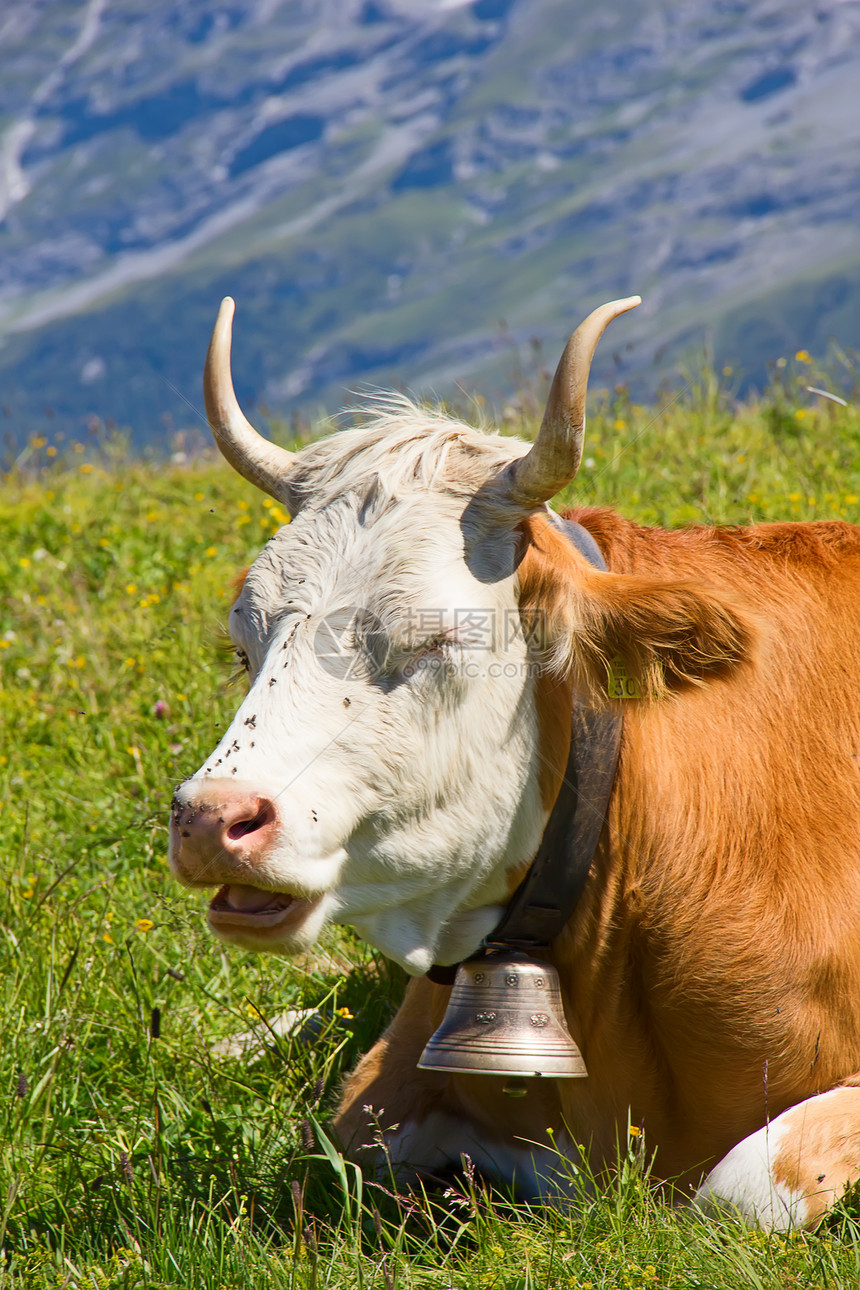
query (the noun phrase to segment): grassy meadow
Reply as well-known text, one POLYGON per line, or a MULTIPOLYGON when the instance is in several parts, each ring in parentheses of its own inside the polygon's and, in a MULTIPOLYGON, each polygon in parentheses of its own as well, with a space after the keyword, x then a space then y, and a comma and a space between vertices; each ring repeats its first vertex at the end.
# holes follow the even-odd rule
MULTIPOLYGON (((332 932, 314 954, 293 962, 222 948, 205 930, 205 899, 178 888, 166 868, 167 812, 174 782, 197 769, 238 702, 232 659, 220 643, 233 578, 286 516, 211 453, 158 465, 129 460, 120 440, 35 441, 0 483, 0 774, 2 1030, 0 1049, 0 1288, 121 1287, 323 1287, 476 1289, 848 1286, 860 1282, 860 1224, 849 1201, 816 1233, 781 1237, 669 1210, 648 1182, 648 1143, 633 1137, 616 1176, 564 1212, 518 1206, 467 1178, 444 1194, 404 1197, 361 1178, 331 1147, 324 1130, 343 1075, 386 1024, 403 989, 403 974, 346 931, 332 932), (276 1040, 267 1022, 285 1009, 318 1009, 318 1032, 276 1040), (256 1051, 232 1057, 223 1042, 251 1029, 260 1036, 256 1051)), ((609 504, 644 522, 666 525, 784 519, 860 518, 860 411, 808 394, 804 386, 834 383, 801 352, 775 368, 773 385, 761 399, 735 408, 728 374, 704 374, 654 407, 635 406, 623 390, 596 395, 583 470, 567 501, 609 504)), ((504 422, 514 433, 534 430, 528 399, 505 410, 504 422)))

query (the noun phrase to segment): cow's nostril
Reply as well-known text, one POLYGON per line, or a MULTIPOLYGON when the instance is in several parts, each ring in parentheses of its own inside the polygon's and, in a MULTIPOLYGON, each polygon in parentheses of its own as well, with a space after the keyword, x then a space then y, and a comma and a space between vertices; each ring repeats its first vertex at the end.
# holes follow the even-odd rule
POLYGON ((270 802, 261 802, 254 816, 250 818, 234 822, 227 830, 227 837, 232 840, 240 839, 263 828, 274 819, 274 808, 270 802))
POLYGON ((228 832, 228 837, 233 840, 241 838, 256 831, 261 827, 263 822, 258 814, 253 819, 238 822, 229 827, 228 832))

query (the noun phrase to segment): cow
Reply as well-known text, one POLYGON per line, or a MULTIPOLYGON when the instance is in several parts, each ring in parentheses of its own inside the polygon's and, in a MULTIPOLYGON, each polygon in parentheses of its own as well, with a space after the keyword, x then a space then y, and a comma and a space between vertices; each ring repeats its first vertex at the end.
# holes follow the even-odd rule
POLYGON ((404 1180, 457 1167, 462 1157, 528 1198, 567 1196, 582 1150, 596 1174, 611 1168, 632 1121, 654 1151, 654 1175, 706 1210, 730 1207, 750 1221, 779 1229, 814 1226, 860 1174, 860 662, 856 639, 860 570, 860 529, 843 522, 645 528, 606 508, 567 512, 595 541, 607 568, 588 560, 553 517, 548 502, 575 477, 582 453, 587 379, 596 343, 610 321, 640 302, 634 297, 603 306, 588 317, 564 349, 534 445, 479 429, 393 395, 369 419, 293 454, 261 437, 240 411, 230 373, 233 302, 224 301, 211 340, 204 381, 208 419, 226 461, 292 513, 252 565, 230 614, 230 632, 251 684, 220 744, 175 794, 170 825, 171 871, 188 888, 216 888, 207 920, 222 941, 286 955, 309 950, 328 923, 347 924, 412 977, 393 1022, 347 1080, 333 1127, 347 1153, 372 1167, 385 1157, 404 1180), (432 966, 461 963, 493 930, 536 853, 566 772, 574 703, 622 713, 620 755, 599 841, 581 897, 547 953, 560 975, 566 1020, 590 1072, 586 1079, 528 1079, 526 1097, 509 1099, 498 1076, 417 1070, 420 1053, 443 1016, 451 988, 426 976, 432 966), (606 677, 620 658, 636 697, 611 700, 606 677))

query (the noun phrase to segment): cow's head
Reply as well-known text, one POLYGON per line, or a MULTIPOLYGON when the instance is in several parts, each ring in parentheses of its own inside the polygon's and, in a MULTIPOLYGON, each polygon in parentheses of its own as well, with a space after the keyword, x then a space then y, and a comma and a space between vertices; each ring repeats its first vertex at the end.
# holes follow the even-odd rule
POLYGON ((635 297, 598 308, 580 327, 563 354, 535 446, 476 430, 394 398, 368 423, 292 454, 262 439, 239 411, 228 370, 233 301, 224 301, 207 358, 205 384, 208 418, 223 455, 244 477, 288 506, 294 519, 271 538, 249 572, 230 616, 230 633, 249 674, 249 692, 220 744, 176 794, 171 823, 170 865, 183 884, 219 889, 210 906, 209 921, 218 936, 246 947, 292 953, 309 948, 327 921, 346 923, 413 973, 466 956, 491 929, 537 847, 567 762, 572 686, 605 686, 607 659, 621 651, 652 693, 728 668, 747 651, 748 630, 733 609, 704 590, 597 572, 554 530, 546 504, 576 473, 582 450, 587 375, 596 343, 609 321, 640 302, 635 297))

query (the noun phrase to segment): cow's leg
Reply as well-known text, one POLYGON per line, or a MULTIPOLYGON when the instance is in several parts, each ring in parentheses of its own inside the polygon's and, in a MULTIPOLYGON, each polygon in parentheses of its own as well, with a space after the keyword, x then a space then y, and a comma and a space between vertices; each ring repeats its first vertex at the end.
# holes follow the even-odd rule
POLYGON ((425 1043, 443 1014, 448 991, 420 977, 409 983, 403 1003, 388 1029, 359 1063, 345 1083, 340 1104, 332 1125, 346 1154, 357 1161, 384 1169, 387 1155, 400 1170, 408 1163, 415 1170, 435 1170, 450 1164, 442 1144, 429 1134, 427 1143, 422 1142, 423 1127, 445 1097, 448 1077, 416 1068, 425 1043), (408 1158, 396 1148, 408 1138, 412 1142, 414 1159, 408 1158))
POLYGON ((416 1069, 422 1049, 443 1018, 450 990, 420 978, 410 981, 405 1000, 390 1027, 348 1078, 333 1126, 346 1154, 383 1178, 391 1169, 400 1185, 462 1167, 464 1154, 488 1180, 502 1186, 512 1186, 526 1198, 568 1195, 576 1186, 576 1153, 563 1129, 557 1097, 552 1081, 532 1080, 527 1098, 512 1100, 503 1094, 503 1079, 473 1075, 459 1077, 416 1069), (547 1126, 556 1126, 552 1143, 547 1137, 547 1126))
POLYGON ((779 1230, 814 1227, 846 1189, 860 1177, 860 1087, 840 1087, 806 1100, 787 1110, 734 1147, 709 1174, 696 1194, 695 1203, 707 1212, 736 1210, 748 1221, 779 1230))

